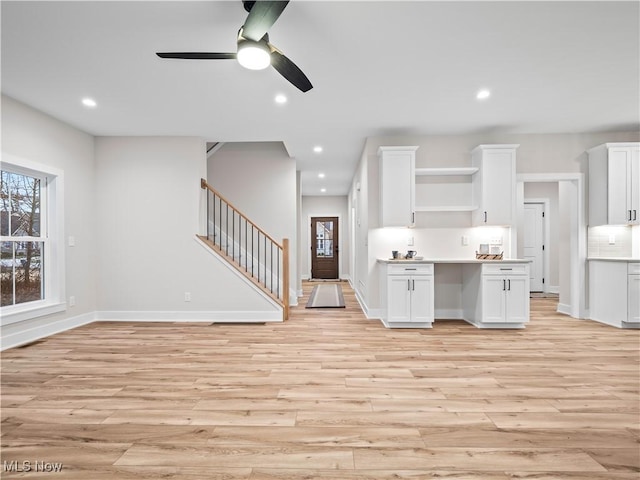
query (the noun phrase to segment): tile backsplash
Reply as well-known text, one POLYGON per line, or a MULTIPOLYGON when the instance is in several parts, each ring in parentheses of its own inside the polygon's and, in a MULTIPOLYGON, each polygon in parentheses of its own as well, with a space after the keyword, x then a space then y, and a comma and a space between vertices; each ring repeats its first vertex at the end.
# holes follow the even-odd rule
POLYGON ((588 257, 633 257, 633 240, 632 227, 626 226, 599 226, 597 227, 592 227, 588 229, 588 257))

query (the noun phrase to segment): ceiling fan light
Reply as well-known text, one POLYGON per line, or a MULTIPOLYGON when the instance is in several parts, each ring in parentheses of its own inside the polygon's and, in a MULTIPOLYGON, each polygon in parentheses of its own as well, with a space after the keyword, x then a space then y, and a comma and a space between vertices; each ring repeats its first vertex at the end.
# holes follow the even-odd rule
POLYGON ((245 41, 238 45, 237 58, 238 62, 245 68, 253 70, 261 70, 267 68, 271 62, 271 56, 269 48, 265 45, 257 42, 245 41))

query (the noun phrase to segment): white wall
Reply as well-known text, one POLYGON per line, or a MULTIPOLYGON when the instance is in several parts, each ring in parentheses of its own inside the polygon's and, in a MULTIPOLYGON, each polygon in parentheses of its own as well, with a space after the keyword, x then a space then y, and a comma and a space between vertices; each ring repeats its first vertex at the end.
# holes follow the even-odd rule
MULTIPOLYGON (((376 231, 378 224, 378 167, 377 148, 384 145, 417 145, 416 167, 470 166, 470 150, 481 144, 520 144, 517 153, 516 173, 586 173, 587 163, 586 150, 602 143, 620 141, 640 141, 640 132, 614 132, 610 133, 590 133, 545 135, 539 134, 499 134, 491 133, 470 135, 370 137, 366 141, 359 166, 355 173, 350 196, 354 194, 354 185, 359 182, 364 185, 368 182, 368 195, 359 195, 359 213, 367 217, 369 235, 365 248, 359 248, 354 252, 356 265, 366 265, 366 273, 362 273, 359 281, 368 282, 363 294, 363 303, 372 311, 379 307, 378 268, 375 260, 381 256, 387 256, 390 245, 389 238, 398 235, 401 241, 405 233, 380 233, 376 231)), ((444 256, 452 256, 459 254, 460 234, 470 223, 470 214, 450 215, 435 222, 420 214, 417 215, 417 228, 413 229, 413 234, 417 239, 432 238, 433 244, 446 238, 448 228, 452 234, 447 244, 455 247, 444 256)), ((559 254, 558 282, 568 281, 570 269, 568 257, 559 254)), ((428 240, 422 244, 416 244, 414 250, 430 255, 430 244, 428 240)), ((568 301, 582 296, 568 290, 563 300, 568 301)), ((572 213, 574 205, 567 206, 567 216, 570 208, 572 213)), ((559 231, 560 244, 563 233, 559 231)), ((579 285, 583 290, 585 285, 579 285)))
POLYGON ((310 278, 311 272, 310 256, 311 248, 311 234, 310 217, 333 216, 339 217, 339 272, 340 278, 346 279, 350 277, 350 248, 349 244, 350 234, 350 226, 348 210, 348 202, 346 196, 302 196, 302 210, 299 224, 301 237, 300 251, 302 252, 300 269, 302 277, 306 279, 310 278))
MULTIPOLYGON (((206 176, 207 165, 204 141, 198 138, 178 137, 94 137, 6 96, 2 96, 2 152, 60 170, 64 172, 64 235, 75 237, 75 246, 64 245, 66 262, 65 296, 75 296, 76 305, 61 313, 7 325, 1 330, 2 347, 7 348, 99 319, 152 320, 226 320, 231 321, 280 319, 279 309, 197 241, 196 234, 201 232, 201 207, 204 203, 204 194, 200 187, 200 178, 206 176), (191 293, 191 301, 185 302, 185 292, 191 293)), ((294 179, 286 187, 274 190, 283 194, 282 204, 293 205, 285 190, 290 187, 295 194, 295 163, 289 158, 286 173, 294 179)), ((287 236, 295 239, 295 206, 281 224, 287 236)))
POLYGON ((280 241, 284 238, 290 239, 290 285, 293 292, 291 299, 292 304, 297 303, 296 287, 297 283, 297 194, 296 163, 287 153, 281 142, 258 142, 254 143, 226 143, 208 159, 206 177, 209 184, 232 203, 252 221, 276 240, 280 241))
POLYGON ((225 312, 265 312, 274 311, 274 307, 196 241, 195 236, 200 230, 200 208, 203 195, 199 182, 206 174, 206 154, 203 140, 191 137, 98 137, 96 141, 96 181, 98 228, 98 310, 114 316, 153 318, 153 312, 177 312, 175 318, 193 318, 188 312, 210 312, 212 320, 225 312), (191 302, 185 302, 185 292, 191 293, 191 302))
POLYGON ((8 97, 2 95, 2 152, 64 171, 64 229, 65 237, 74 236, 76 244, 73 248, 64 245, 66 264, 66 296, 76 296, 76 305, 61 313, 16 323, 2 328, 3 347, 25 341, 89 321, 96 308, 96 275, 95 194, 94 137, 8 97))

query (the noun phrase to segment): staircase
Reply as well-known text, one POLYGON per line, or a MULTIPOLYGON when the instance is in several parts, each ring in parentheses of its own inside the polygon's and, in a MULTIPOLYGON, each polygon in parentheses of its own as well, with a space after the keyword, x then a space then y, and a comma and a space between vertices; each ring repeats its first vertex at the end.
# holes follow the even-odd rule
POLYGON ((206 235, 197 235, 200 239, 220 256, 252 282, 255 286, 279 304, 283 310, 283 320, 287 320, 289 315, 289 240, 284 238, 280 244, 249 219, 203 179, 201 179, 201 188, 206 191, 207 198, 206 205, 207 228, 206 235))

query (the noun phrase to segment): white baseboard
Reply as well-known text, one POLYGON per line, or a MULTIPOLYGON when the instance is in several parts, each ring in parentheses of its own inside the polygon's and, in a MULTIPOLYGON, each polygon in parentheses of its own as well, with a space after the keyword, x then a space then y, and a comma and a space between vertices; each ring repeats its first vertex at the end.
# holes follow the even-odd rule
POLYGON ((383 311, 380 309, 369 309, 366 303, 359 292, 355 289, 355 296, 361 308, 367 319, 374 320, 379 320, 383 318, 383 311))
POLYGON ((564 304, 562 303, 558 303, 557 310, 558 313, 561 313, 573 317, 571 318, 576 318, 578 317, 574 317, 572 313, 572 309, 571 305, 564 304))
POLYGON ((44 321, 33 327, 20 330, 18 325, 14 323, 14 328, 19 330, 8 335, 3 335, 1 341, 0 350, 12 348, 27 344, 42 338, 46 337, 91 323, 96 320, 96 312, 92 312, 87 314, 55 321, 48 322, 44 321))
POLYGON ((100 311, 96 313, 96 320, 103 321, 157 322, 227 322, 232 323, 236 322, 241 323, 249 322, 256 323, 282 321, 282 311, 276 311, 194 311, 190 312, 186 311, 100 311))
POLYGON ((214 312, 184 312, 178 311, 174 312, 126 311, 97 311, 75 317, 39 324, 33 327, 20 329, 18 324, 13 324, 11 329, 18 330, 7 335, 3 335, 0 342, 0 351, 30 343, 39 339, 69 330, 98 321, 147 322, 197 322, 214 323, 218 322, 233 323, 249 323, 282 322, 282 311, 214 312))

